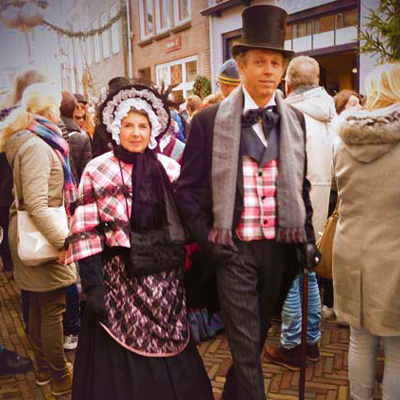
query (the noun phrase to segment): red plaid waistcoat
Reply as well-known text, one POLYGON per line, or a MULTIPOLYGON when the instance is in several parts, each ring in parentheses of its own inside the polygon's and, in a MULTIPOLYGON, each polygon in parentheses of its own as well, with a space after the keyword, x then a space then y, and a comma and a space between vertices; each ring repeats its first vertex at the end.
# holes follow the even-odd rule
MULTIPOLYGON (((121 170, 117 159, 111 151, 88 163, 82 176, 79 187, 79 195, 75 210, 71 220, 69 243, 66 264, 103 252, 105 245, 112 247, 118 246, 130 248, 127 207, 130 218, 132 203, 132 165, 121 162, 123 181, 121 175, 121 170), (130 193, 125 201, 125 193, 130 193)), ((164 167, 171 181, 177 179, 181 169, 177 162, 165 156, 157 154, 158 159, 164 167)))
POLYGON ((276 183, 278 175, 279 159, 272 160, 261 168, 256 160, 248 156, 243 156, 243 173, 244 201, 243 208, 240 220, 236 230, 236 234, 238 238, 244 241, 249 241, 265 239, 275 239, 276 215, 276 183))

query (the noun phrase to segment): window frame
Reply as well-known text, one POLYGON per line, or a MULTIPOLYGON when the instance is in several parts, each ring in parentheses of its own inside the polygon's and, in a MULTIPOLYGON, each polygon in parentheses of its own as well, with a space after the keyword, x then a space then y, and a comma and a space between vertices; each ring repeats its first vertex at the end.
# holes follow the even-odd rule
MULTIPOLYGON (((108 59, 110 56, 110 33, 108 29, 101 34, 102 49, 102 53, 103 59, 108 59)), ((108 23, 109 19, 108 11, 104 11, 106 12, 101 13, 101 26, 103 26, 108 23)))
POLYGON ((159 82, 159 75, 158 71, 164 68, 168 68, 168 82, 166 82, 167 86, 171 84, 171 67, 178 65, 182 65, 182 82, 176 86, 172 92, 177 91, 183 91, 185 100, 187 97, 187 92, 193 89, 194 81, 186 82, 186 63, 196 61, 197 73, 198 76, 199 61, 199 57, 196 55, 165 63, 156 65, 155 67, 156 71, 156 84, 161 86, 161 82, 159 82))
POLYGON ((163 33, 167 31, 171 28, 171 13, 170 8, 169 6, 168 9, 169 16, 168 17, 169 23, 163 27, 162 26, 162 17, 164 13, 164 9, 163 5, 164 3, 169 5, 170 6, 170 0, 154 0, 155 2, 155 8, 154 6, 155 11, 156 29, 156 33, 159 34, 163 33))
MULTIPOLYGON (((119 40, 120 42, 119 31, 119 21, 115 22, 110 29, 111 33, 111 53, 112 55, 116 54, 120 52, 120 45, 119 40)), ((109 10, 111 19, 115 17, 118 13, 118 6, 115 2, 110 8, 109 10)))
POLYGON ((191 21, 192 13, 192 4, 191 0, 173 0, 174 16, 174 22, 175 26, 183 25, 184 24, 190 21, 191 21), (188 3, 188 14, 189 14, 187 18, 183 19, 180 18, 181 8, 181 2, 183 1, 187 1, 188 3))
POLYGON ((154 32, 155 28, 154 19, 155 9, 153 0, 149 0, 153 3, 153 22, 152 31, 148 33, 147 10, 147 2, 148 0, 139 0, 139 12, 140 28, 141 40, 143 41, 148 39, 154 36, 154 32))
MULTIPOLYGON (((94 52, 94 63, 97 63, 101 61, 101 57, 100 40, 100 36, 101 35, 97 34, 93 36, 94 52)), ((99 29, 99 19, 95 19, 92 24, 93 29, 99 29)))

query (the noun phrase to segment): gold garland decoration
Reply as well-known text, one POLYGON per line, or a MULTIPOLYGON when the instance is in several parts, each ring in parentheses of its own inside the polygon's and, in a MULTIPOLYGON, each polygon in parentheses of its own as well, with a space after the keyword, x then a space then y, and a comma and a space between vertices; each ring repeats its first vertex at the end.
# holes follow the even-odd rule
POLYGON ((126 12, 126 5, 121 5, 118 13, 103 26, 97 29, 92 29, 86 32, 82 31, 75 31, 68 29, 64 29, 52 24, 45 20, 43 20, 42 25, 43 25, 59 34, 66 36, 70 38, 86 38, 94 36, 97 34, 101 34, 107 30, 123 16, 126 12))

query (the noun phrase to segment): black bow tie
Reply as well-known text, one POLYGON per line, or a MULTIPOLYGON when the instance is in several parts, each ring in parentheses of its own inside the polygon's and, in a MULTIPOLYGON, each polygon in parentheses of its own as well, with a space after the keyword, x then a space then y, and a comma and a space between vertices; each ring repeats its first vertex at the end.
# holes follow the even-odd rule
POLYGON ((242 117, 242 127, 247 127, 252 126, 258 122, 261 117, 264 134, 266 139, 268 139, 269 133, 271 129, 277 125, 279 120, 279 116, 276 106, 269 106, 265 108, 252 109, 248 110, 242 117))

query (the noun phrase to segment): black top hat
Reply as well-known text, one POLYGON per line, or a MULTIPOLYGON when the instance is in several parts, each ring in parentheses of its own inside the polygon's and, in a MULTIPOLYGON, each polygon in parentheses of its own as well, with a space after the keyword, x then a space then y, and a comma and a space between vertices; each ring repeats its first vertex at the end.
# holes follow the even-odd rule
POLYGON ((74 94, 75 97, 79 104, 80 103, 87 104, 88 102, 85 97, 81 94, 74 94))
POLYGON ((263 49, 276 51, 282 53, 284 57, 291 57, 295 52, 284 49, 285 33, 287 14, 285 10, 276 6, 266 5, 257 5, 246 8, 242 13, 243 29, 243 35, 242 42, 233 46, 232 51, 233 57, 237 56, 241 52, 253 49, 263 49))

